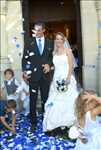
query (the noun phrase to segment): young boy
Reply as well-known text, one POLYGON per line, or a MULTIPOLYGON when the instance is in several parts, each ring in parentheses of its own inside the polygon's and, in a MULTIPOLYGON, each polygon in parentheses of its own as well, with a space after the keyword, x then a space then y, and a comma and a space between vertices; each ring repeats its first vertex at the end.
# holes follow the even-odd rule
POLYGON ((17 90, 20 85, 16 78, 15 79, 14 71, 10 68, 9 68, 5 70, 4 73, 4 80, 1 86, 1 91, 2 95, 5 88, 6 92, 7 100, 8 102, 11 98, 12 99, 16 101, 17 108, 16 108, 18 112, 20 109, 19 102, 19 98, 20 96, 17 92, 17 90))
POLYGON ((6 128, 7 129, 9 129, 14 135, 16 132, 16 127, 15 129, 16 119, 16 115, 15 111, 16 107, 16 102, 13 100, 6 101, 4 100, 0 100, 0 130, 2 130, 6 128))

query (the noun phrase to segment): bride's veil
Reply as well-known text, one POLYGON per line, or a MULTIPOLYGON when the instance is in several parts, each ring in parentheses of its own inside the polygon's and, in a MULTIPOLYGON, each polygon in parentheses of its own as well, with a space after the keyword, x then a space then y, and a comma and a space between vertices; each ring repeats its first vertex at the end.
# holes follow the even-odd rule
POLYGON ((65 37, 64 45, 64 49, 65 48, 71 49, 69 42, 65 37))
MULTIPOLYGON (((67 39, 65 38, 64 44, 64 48, 71 49, 70 45, 67 39)), ((72 52, 73 64, 74 69, 76 66, 77 68, 77 63, 73 54, 72 52)))

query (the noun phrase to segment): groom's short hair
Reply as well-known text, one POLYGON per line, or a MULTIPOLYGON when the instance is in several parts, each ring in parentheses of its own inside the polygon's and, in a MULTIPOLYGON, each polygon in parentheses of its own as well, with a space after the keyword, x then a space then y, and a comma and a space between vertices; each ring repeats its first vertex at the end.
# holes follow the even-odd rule
POLYGON ((42 26, 43 30, 45 27, 45 23, 41 21, 38 21, 34 23, 34 27, 36 24, 38 26, 42 26))

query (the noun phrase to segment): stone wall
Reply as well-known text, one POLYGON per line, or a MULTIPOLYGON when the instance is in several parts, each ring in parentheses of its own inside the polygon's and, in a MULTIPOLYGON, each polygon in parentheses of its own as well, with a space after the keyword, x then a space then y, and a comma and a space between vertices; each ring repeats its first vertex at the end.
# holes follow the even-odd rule
POLYGON ((10 0, 8 1, 4 0, 0 2, 1 4, 0 16, 1 18, 1 52, 0 58, 1 64, 0 72, 1 76, 1 81, 3 78, 2 73, 6 68, 10 68, 14 69, 15 73, 18 75, 16 75, 20 80, 19 76, 20 78, 19 74, 21 74, 21 60, 23 48, 23 21, 24 21, 22 17, 22 8, 20 0, 14 1, 10 0))
POLYGON ((101 41, 99 37, 101 36, 101 33, 99 33, 98 24, 100 20, 99 16, 98 18, 97 6, 99 6, 98 4, 96 7, 96 1, 88 0, 90 1, 81 0, 81 4, 80 2, 81 8, 81 12, 82 30, 82 34, 83 52, 83 84, 85 89, 90 89, 95 90, 100 96, 101 94, 101 75, 101 61, 99 53, 100 54, 101 54, 99 48, 99 41, 101 41))
POLYGON ((96 1, 95 3, 97 15, 98 23, 98 50, 97 63, 97 90, 99 95, 101 96, 101 1, 96 1))

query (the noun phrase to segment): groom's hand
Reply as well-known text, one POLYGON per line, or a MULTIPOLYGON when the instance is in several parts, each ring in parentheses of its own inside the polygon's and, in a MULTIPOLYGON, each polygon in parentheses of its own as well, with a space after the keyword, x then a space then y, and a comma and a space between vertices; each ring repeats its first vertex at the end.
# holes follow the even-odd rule
POLYGON ((45 74, 49 72, 50 71, 50 67, 49 64, 43 64, 42 67, 43 67, 43 71, 45 74))

